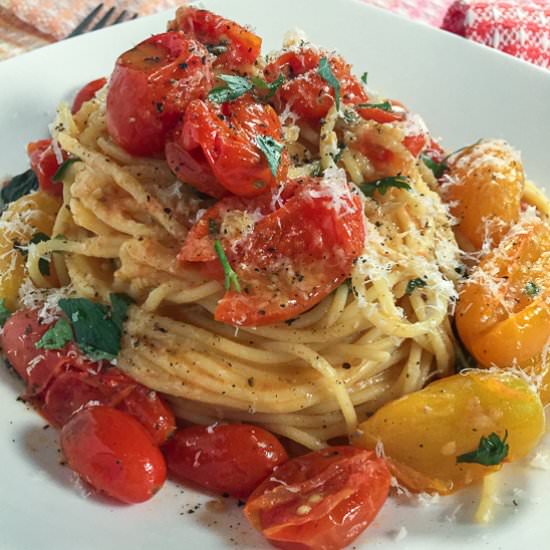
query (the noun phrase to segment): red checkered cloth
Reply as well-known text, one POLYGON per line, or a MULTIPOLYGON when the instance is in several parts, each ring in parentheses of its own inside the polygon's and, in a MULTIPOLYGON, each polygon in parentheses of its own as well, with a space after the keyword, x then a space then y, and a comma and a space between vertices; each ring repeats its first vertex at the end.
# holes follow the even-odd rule
POLYGON ((545 68, 550 68, 550 2, 545 0, 513 1, 461 1, 452 3, 443 21, 442 28, 472 40, 500 50, 545 68))

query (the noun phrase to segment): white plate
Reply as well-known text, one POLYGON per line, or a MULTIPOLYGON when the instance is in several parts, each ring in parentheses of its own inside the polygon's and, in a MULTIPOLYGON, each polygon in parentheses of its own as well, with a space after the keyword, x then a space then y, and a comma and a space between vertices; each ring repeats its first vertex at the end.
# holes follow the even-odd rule
MULTIPOLYGON (((339 50, 354 66, 358 75, 368 69, 370 84, 422 114, 435 135, 444 136, 444 144, 451 148, 474 141, 483 136, 506 138, 522 151, 528 175, 543 186, 550 173, 550 73, 461 39, 350 0, 230 0, 207 0, 206 6, 235 20, 253 25, 264 39, 266 50, 278 47, 285 29, 301 26, 316 43, 339 50)), ((43 420, 15 399, 23 386, 3 367, 0 371, 0 550, 125 550, 241 547, 258 549, 269 547, 248 527, 236 504, 228 500, 226 513, 210 512, 203 504, 212 498, 168 483, 152 501, 138 506, 121 506, 97 497, 83 498, 68 468, 60 466, 55 430, 43 430, 43 420)), ((419 506, 414 499, 390 500, 376 521, 354 545, 386 549, 509 549, 536 545, 544 549, 548 536, 550 473, 519 465, 506 467, 502 476, 495 521, 488 527, 473 525, 472 516, 478 497, 477 488, 442 500, 437 505, 419 506), (397 542, 400 527, 405 527, 408 535, 397 542)), ((118 54, 150 34, 160 32, 171 14, 165 13, 62 42, 0 64, 0 175, 16 174, 26 168, 25 144, 43 136, 61 97, 68 97, 85 82, 109 73, 118 54)))

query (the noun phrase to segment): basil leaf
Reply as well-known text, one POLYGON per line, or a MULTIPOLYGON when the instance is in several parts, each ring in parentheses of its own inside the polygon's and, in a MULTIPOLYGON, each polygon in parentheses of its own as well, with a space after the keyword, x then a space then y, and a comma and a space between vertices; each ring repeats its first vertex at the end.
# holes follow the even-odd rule
POLYGON ((359 108, 364 108, 379 109, 388 112, 392 112, 393 110, 391 103, 388 101, 384 101, 386 102, 378 103, 362 103, 357 105, 356 107, 359 108))
POLYGON ((262 152, 266 158, 273 176, 276 177, 281 159, 284 146, 269 136, 260 136, 262 135, 256 137, 256 143, 258 147, 262 152))
POLYGON ((70 157, 63 162, 57 169, 52 177, 52 181, 58 182, 62 182, 67 170, 70 166, 76 162, 81 162, 81 159, 77 157, 70 157))
POLYGON ((368 72, 364 72, 361 76, 361 81, 366 85, 367 85, 368 77, 368 72))
POLYGON ((385 195, 389 188, 393 187, 401 189, 410 190, 411 188, 408 178, 401 176, 393 176, 384 178, 371 182, 366 182, 359 185, 362 192, 369 197, 373 197, 375 191, 378 191, 381 195, 385 195))
POLYGON ((10 317, 11 313, 6 306, 5 301, 5 299, 0 299, 0 327, 3 327, 5 323, 8 319, 10 317))
POLYGON ((419 288, 424 287, 427 285, 426 281, 420 278, 417 278, 412 280, 408 281, 406 288, 406 293, 407 295, 411 295, 414 291, 415 289, 419 288))
POLYGON ((524 288, 524 293, 531 297, 536 297, 541 291, 540 287, 534 282, 531 281, 526 284, 524 288))
POLYGON ((112 309, 111 316, 112 320, 117 326, 122 334, 122 330, 123 324, 127 318, 127 311, 130 305, 134 303, 132 299, 127 295, 123 293, 110 293, 110 298, 112 309))
POLYGON ((85 298, 70 298, 59 300, 59 306, 66 315, 72 324, 76 341, 81 350, 93 360, 113 360, 120 351, 121 328, 120 319, 115 320, 111 319, 109 308, 104 305, 93 302, 85 298))
POLYGON ((219 258, 221 263, 224 270, 225 282, 225 290, 230 290, 231 286, 233 286, 236 292, 241 292, 241 289, 237 274, 235 272, 232 268, 227 258, 220 240, 216 239, 214 242, 214 247, 215 251, 219 258))
POLYGON ((434 160, 428 156, 423 153, 420 157, 424 163, 432 172, 435 178, 438 179, 442 177, 445 171, 449 168, 445 160, 438 162, 434 160))
POLYGON ((46 331, 35 345, 36 349, 45 349, 54 350, 63 348, 67 343, 73 341, 73 333, 69 323, 65 318, 60 318, 51 328, 46 331))
POLYGON ((341 110, 340 109, 340 84, 333 73, 327 57, 320 58, 318 73, 334 90, 336 107, 337 111, 341 110))
POLYGON ((223 74, 218 76, 218 79, 223 81, 228 85, 214 88, 209 92, 208 97, 212 102, 221 103, 234 100, 240 97, 251 90, 252 90, 253 86, 252 82, 248 78, 232 75, 227 75, 223 74))
POLYGON ((275 94, 279 87, 283 85, 285 81, 285 78, 283 74, 280 74, 278 78, 272 82, 269 83, 260 77, 252 77, 251 80, 254 85, 257 89, 263 90, 267 90, 268 94, 264 96, 264 99, 270 99, 275 94))
POLYGON ((6 205, 17 200, 23 196, 28 194, 33 191, 39 189, 38 180, 32 169, 30 169, 23 173, 13 177, 0 191, 0 197, 2 205, 2 209, 4 209, 6 205))
POLYGON ((471 452, 460 455, 456 457, 456 463, 475 463, 487 466, 493 466, 498 465, 507 457, 509 450, 509 446, 506 442, 508 435, 507 429, 503 440, 494 432, 486 437, 482 436, 477 449, 471 452))

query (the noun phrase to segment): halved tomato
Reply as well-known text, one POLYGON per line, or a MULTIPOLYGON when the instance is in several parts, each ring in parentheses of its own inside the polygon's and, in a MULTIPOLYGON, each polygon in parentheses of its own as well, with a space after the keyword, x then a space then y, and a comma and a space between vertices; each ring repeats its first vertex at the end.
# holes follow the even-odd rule
POLYGON ((81 109, 82 104, 94 98, 96 94, 99 90, 105 86, 107 79, 103 77, 92 81, 91 81, 81 88, 74 98, 71 110, 73 114, 77 113, 81 109))
MULTIPOLYGON (((60 165, 53 148, 51 139, 45 139, 34 142, 30 142, 27 146, 27 151, 32 169, 38 178, 40 189, 56 196, 61 196, 63 191, 63 186, 61 182, 56 182, 52 179, 60 165)), ((63 159, 67 158, 66 153, 63 153, 63 159)))

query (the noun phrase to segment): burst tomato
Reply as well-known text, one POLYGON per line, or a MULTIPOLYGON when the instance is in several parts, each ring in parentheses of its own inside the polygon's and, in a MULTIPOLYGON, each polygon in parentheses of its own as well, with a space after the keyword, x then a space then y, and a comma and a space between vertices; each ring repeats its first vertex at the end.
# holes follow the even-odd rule
MULTIPOLYGON (((282 110, 287 106, 300 117, 317 120, 325 116, 334 103, 334 90, 318 72, 320 61, 323 55, 314 49, 304 48, 298 51, 289 51, 284 53, 267 65, 265 69, 265 76, 267 81, 272 82, 283 75, 287 81, 276 91, 275 100, 278 109, 282 110)), ((333 74, 340 84, 340 100, 346 104, 355 104, 366 102, 368 98, 360 82, 351 73, 351 66, 340 57, 336 55, 326 53, 333 74)))
POLYGON ((217 56, 214 65, 230 69, 237 69, 255 62, 260 53, 262 41, 260 37, 234 22, 208 11, 187 6, 181 6, 176 13, 176 20, 169 22, 169 30, 182 30, 186 35, 194 38, 206 46, 211 53, 217 56))
POLYGON ((147 432, 139 422, 129 415, 110 407, 98 406, 82 410, 74 415, 61 431, 61 447, 70 467, 95 488, 125 503, 138 503, 150 499, 160 488, 166 479, 166 466, 163 456, 151 440, 147 432))
MULTIPOLYGON (((27 146, 27 151, 32 169, 38 178, 40 189, 56 196, 61 196, 63 191, 63 186, 61 182, 54 182, 52 179, 60 165, 54 152, 51 138, 34 142, 30 142, 27 146)), ((67 156, 64 152, 62 157, 67 158, 67 156)))
POLYGON ((276 547, 291 550, 339 550, 352 542, 373 520, 387 498, 391 477, 385 462, 374 453, 346 446, 328 448, 293 459, 275 469, 272 476, 265 480, 251 495, 244 509, 246 517, 276 547))
POLYGON ((361 199, 353 194, 345 180, 336 178, 330 181, 307 178, 290 182, 279 198, 280 207, 276 207, 277 199, 272 194, 245 201, 232 197, 222 200, 206 212, 189 233, 178 258, 182 261, 204 262, 205 272, 224 277, 213 246, 215 239, 220 239, 229 261, 239 278, 241 291, 229 290, 219 302, 214 315, 217 320, 234 325, 251 326, 270 324, 292 318, 312 307, 349 277, 353 262, 362 251, 365 235, 361 199))
POLYGON ((110 82, 107 98, 107 109, 106 118, 108 131, 115 141, 129 153, 137 155, 152 155, 162 151, 167 133, 174 128, 181 119, 188 103, 194 99, 205 97, 213 83, 213 75, 207 50, 199 43, 185 37, 181 32, 167 32, 149 38, 123 54, 118 58, 110 82))
POLYGON ((276 175, 273 175, 265 155, 258 146, 258 135, 270 138, 279 143, 282 139, 281 125, 277 115, 271 106, 258 103, 248 96, 243 96, 237 100, 219 105, 198 100, 190 103, 186 112, 182 130, 175 139, 167 144, 166 154, 169 165, 179 178, 200 190, 218 198, 229 192, 241 196, 251 197, 264 193, 286 178, 288 162, 286 151, 282 152, 276 175))
POLYGON ((75 97, 70 111, 74 114, 78 112, 81 108, 82 104, 94 98, 96 94, 100 89, 104 87, 107 81, 106 78, 103 77, 98 79, 91 81, 81 88, 75 97))
POLYGON ((243 424, 232 425, 196 426, 177 431, 174 436, 163 448, 169 471, 180 481, 191 481, 208 489, 220 493, 226 493, 238 498, 246 498, 273 470, 277 466, 285 462, 288 458, 286 451, 276 437, 262 428, 243 424))

